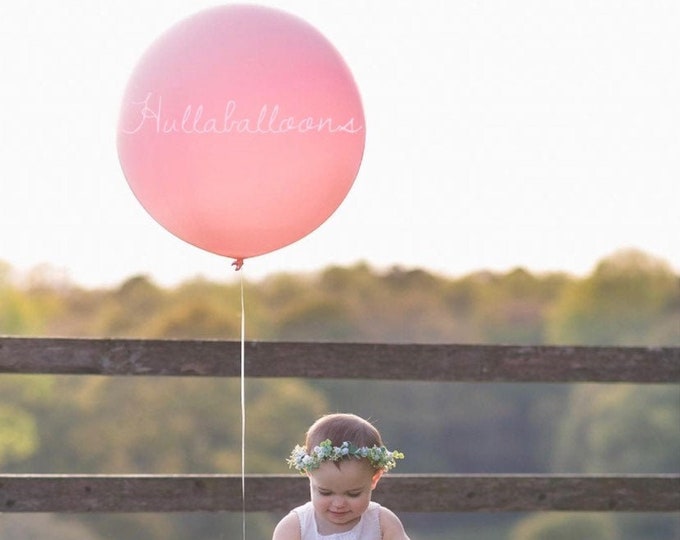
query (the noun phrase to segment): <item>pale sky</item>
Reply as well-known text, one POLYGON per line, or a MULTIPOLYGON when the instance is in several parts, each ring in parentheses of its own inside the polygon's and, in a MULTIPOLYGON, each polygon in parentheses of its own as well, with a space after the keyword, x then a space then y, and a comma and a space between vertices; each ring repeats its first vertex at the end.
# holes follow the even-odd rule
MULTIPOLYGON (((363 164, 348 197, 326 223, 296 244, 246 261, 243 276, 253 280, 277 272, 306 272, 364 261, 380 269, 399 264, 454 276, 481 269, 504 271, 520 266, 536 272, 558 270, 585 275, 602 258, 621 248, 635 247, 662 258, 680 271, 680 65, 680 3, 675 0, 556 0, 470 1, 264 0, 258 4, 279 7, 312 23, 334 44, 352 70, 363 99, 367 133, 363 164)), ((144 272, 164 285, 201 275, 216 279, 232 279, 231 261, 184 243, 163 229, 143 210, 127 185, 118 162, 115 139, 122 92, 136 62, 152 41, 175 22, 217 3, 191 0, 49 1, 4 2, 0 12, 0 104, 0 259, 22 272, 45 262, 66 272, 74 282, 87 286, 111 285, 144 272)))

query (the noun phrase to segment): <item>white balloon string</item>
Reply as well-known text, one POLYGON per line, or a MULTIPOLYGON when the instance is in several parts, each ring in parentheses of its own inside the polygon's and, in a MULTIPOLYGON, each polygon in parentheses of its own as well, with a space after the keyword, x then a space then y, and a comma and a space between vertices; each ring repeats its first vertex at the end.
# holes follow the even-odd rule
MULTIPOLYGON (((241 274, 240 281, 241 311, 241 353, 240 376, 241 415, 241 483, 242 505, 242 532, 243 540, 246 540, 246 499, 245 476, 246 444, 245 445, 246 429, 245 389, 245 312, 244 291, 243 274, 241 274)), ((238 265, 237 270, 241 270, 242 260, 240 265, 238 265)))

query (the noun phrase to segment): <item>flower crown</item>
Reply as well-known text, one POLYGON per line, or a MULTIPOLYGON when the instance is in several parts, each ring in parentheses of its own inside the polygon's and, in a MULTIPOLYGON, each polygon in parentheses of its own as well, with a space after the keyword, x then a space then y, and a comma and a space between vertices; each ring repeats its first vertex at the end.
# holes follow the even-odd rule
POLYGON ((287 461, 290 468, 294 468, 301 472, 308 472, 318 468, 325 461, 337 461, 352 457, 358 459, 366 458, 375 469, 381 469, 388 471, 396 466, 396 460, 405 458, 402 452, 396 451, 389 451, 385 446, 359 447, 348 442, 343 442, 341 446, 333 446, 331 440, 327 439, 312 449, 311 453, 308 453, 306 447, 296 445, 287 461))

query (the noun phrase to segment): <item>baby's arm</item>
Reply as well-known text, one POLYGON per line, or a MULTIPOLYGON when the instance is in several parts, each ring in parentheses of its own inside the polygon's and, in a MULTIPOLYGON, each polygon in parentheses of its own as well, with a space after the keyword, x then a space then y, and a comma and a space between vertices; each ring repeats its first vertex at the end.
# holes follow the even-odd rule
POLYGON ((301 540, 299 519, 295 513, 291 512, 284 517, 278 524, 274 530, 272 540, 301 540))
POLYGON ((400 520, 393 512, 382 506, 380 514, 380 523, 383 536, 383 540, 410 540, 406 533, 400 520))

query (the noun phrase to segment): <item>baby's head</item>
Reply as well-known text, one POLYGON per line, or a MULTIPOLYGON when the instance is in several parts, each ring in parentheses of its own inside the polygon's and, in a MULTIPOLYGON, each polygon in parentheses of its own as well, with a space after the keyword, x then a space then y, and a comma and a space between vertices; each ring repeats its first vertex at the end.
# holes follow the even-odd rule
POLYGON ((331 446, 341 446, 343 442, 349 442, 358 447, 364 447, 383 446, 382 438, 378 430, 369 422, 358 416, 351 414, 336 413, 323 416, 316 421, 309 429, 306 436, 305 445, 307 449, 312 449, 327 440, 331 440, 331 446))
POLYGON ((384 445, 379 431, 369 422, 358 416, 351 414, 336 413, 324 416, 317 420, 309 429, 307 433, 304 447, 296 446, 288 461, 290 467, 295 468, 301 472, 309 472, 319 467, 323 461, 333 461, 338 466, 342 460, 355 459, 366 459, 374 469, 386 471, 394 467, 397 459, 404 458, 402 453, 395 451, 389 451, 384 445))

